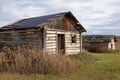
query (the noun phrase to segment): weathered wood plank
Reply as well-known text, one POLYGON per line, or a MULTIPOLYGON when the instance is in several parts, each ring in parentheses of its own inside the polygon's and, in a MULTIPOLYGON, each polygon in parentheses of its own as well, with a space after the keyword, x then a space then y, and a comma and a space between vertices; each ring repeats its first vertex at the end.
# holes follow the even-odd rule
POLYGON ((48 39, 56 39, 56 36, 48 36, 50 37, 45 37, 48 39))
POLYGON ((66 52, 79 52, 81 50, 66 50, 66 52))
POLYGON ((56 44, 50 44, 48 45, 47 43, 47 46, 48 48, 52 46, 56 47, 56 44))
POLYGON ((51 37, 54 36, 55 37, 57 35, 53 34, 47 34, 47 37, 51 37))
POLYGON ((47 41, 47 43, 52 43, 50 42, 56 43, 56 41, 47 41))
POLYGON ((45 48, 50 49, 54 49, 52 48, 56 49, 56 46, 48 46, 45 48))
POLYGON ((45 44, 49 46, 50 45, 56 45, 56 43, 49 43, 45 44))
POLYGON ((76 47, 66 47, 66 49, 79 49, 81 47, 78 46, 74 46, 76 47))
POLYGON ((79 47, 81 45, 66 45, 66 48, 72 48, 79 47))
POLYGON ((55 34, 57 32, 55 31, 47 31, 47 33, 51 33, 55 34))
POLYGON ((71 32, 66 32, 66 35, 71 35, 71 32))
POLYGON ((66 48, 66 50, 80 50, 80 48, 66 48))
POLYGON ((66 32, 57 32, 57 34, 66 34, 66 32))

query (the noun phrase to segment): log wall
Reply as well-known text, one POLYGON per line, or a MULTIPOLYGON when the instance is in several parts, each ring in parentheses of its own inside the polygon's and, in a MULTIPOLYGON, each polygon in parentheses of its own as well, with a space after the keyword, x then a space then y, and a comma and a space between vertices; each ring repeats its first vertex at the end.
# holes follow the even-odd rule
POLYGON ((55 28, 54 30, 52 29, 47 29, 46 34, 46 51, 50 53, 57 53, 57 41, 56 43, 57 40, 57 36, 55 28))
POLYGON ((58 53, 58 45, 57 40, 58 42, 57 37, 57 35, 60 34, 64 34, 65 36, 65 54, 67 55, 72 54, 76 54, 80 52, 80 36, 78 32, 76 30, 75 32, 62 30, 52 29, 47 29, 46 34, 46 51, 52 53, 58 53), (76 43, 72 43, 71 40, 71 36, 72 34, 76 35, 76 43))
POLYGON ((65 36, 66 50, 66 54, 76 54, 80 52, 80 37, 79 33, 73 32, 67 32, 65 36), (72 43, 71 40, 71 36, 72 34, 76 35, 76 43, 72 43))
POLYGON ((9 31, 5 31, 0 33, 0 43, 3 44, 7 45, 8 47, 9 45, 12 46, 17 45, 21 45, 28 46, 28 45, 32 46, 36 46, 42 48, 43 48, 43 32, 42 34, 41 30, 37 29, 29 29, 31 30, 27 29, 29 30, 16 30, 12 31, 14 30, 9 31))

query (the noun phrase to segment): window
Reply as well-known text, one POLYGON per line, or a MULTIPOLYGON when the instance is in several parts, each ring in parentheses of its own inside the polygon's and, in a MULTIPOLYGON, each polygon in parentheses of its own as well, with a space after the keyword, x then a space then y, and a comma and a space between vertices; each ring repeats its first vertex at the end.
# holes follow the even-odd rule
POLYGON ((71 35, 71 41, 72 43, 76 43, 76 35, 71 35))

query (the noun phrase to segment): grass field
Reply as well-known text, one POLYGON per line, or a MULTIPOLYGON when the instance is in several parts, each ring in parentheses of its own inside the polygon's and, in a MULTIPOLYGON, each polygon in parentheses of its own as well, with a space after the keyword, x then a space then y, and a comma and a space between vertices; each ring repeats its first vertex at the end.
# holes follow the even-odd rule
POLYGON ((72 60, 73 59, 77 60, 79 65, 77 69, 73 72, 69 74, 65 75, 55 75, 49 74, 45 75, 41 74, 25 74, 13 73, 3 72, 1 73, 0 71, 0 80, 120 80, 120 53, 114 53, 116 54, 108 53, 104 53, 106 54, 102 53, 101 54, 95 53, 90 53, 86 55, 78 55, 77 57, 72 56, 72 60))

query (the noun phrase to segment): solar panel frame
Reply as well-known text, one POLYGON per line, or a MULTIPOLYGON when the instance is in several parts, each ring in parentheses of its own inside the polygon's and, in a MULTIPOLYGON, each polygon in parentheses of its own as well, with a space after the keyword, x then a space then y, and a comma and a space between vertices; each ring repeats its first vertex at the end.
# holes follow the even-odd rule
POLYGON ((12 24, 10 28, 13 29, 27 28, 30 28, 35 27, 40 24, 48 20, 57 16, 57 14, 52 14, 54 15, 50 15, 38 17, 25 19, 19 21, 13 24, 12 24))

